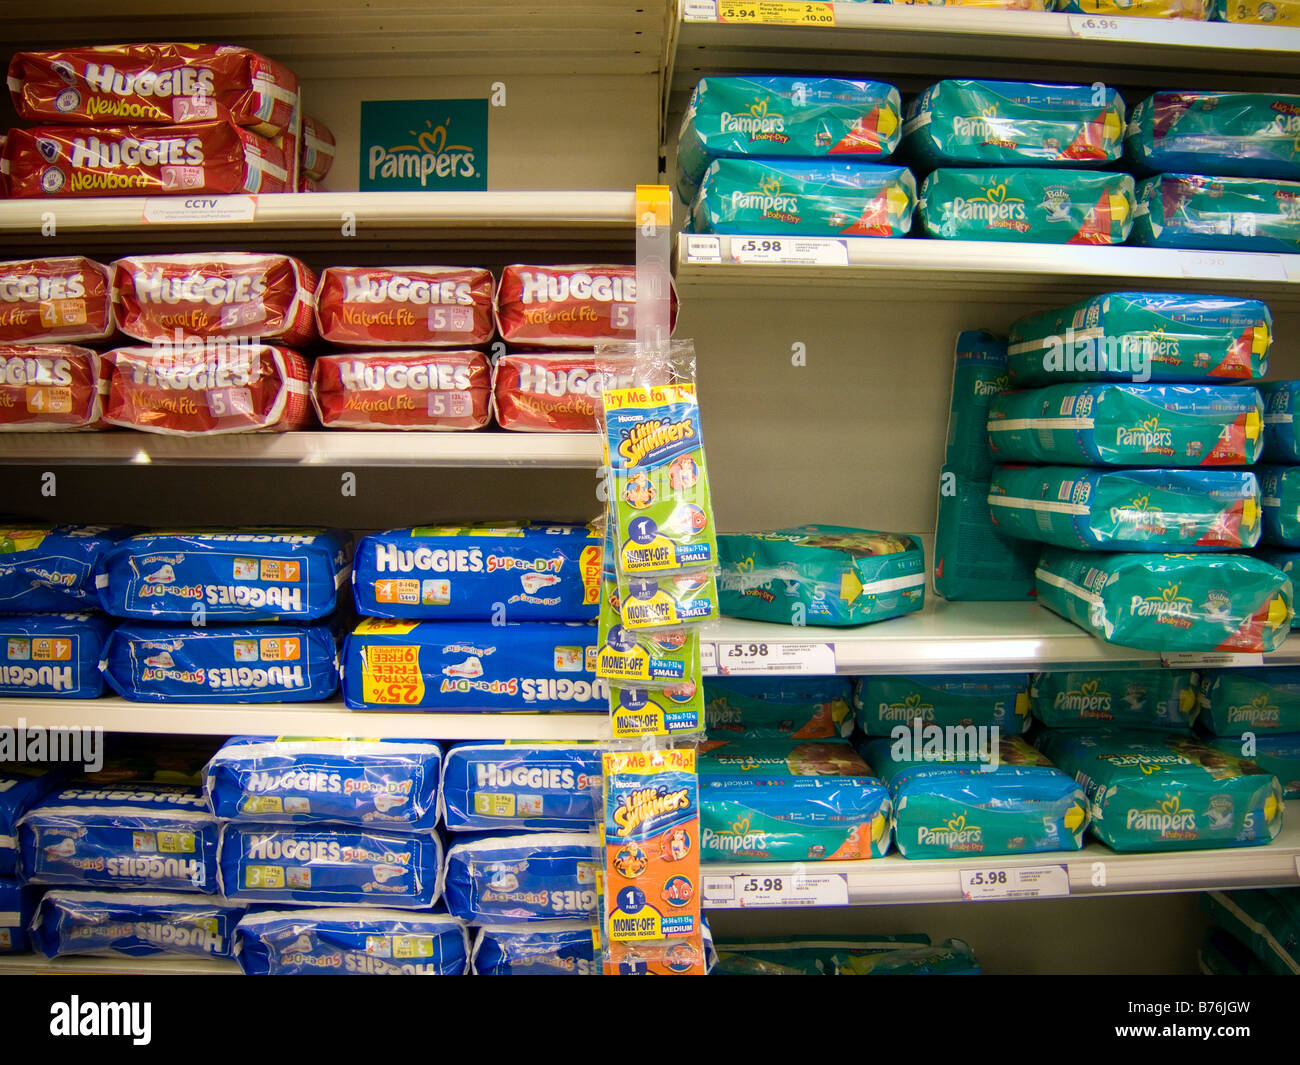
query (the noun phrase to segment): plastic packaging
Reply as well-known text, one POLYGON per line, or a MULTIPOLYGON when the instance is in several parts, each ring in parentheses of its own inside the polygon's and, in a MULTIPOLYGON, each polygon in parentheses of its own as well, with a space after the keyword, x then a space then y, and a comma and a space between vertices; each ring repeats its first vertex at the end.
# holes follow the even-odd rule
MULTIPOLYGON (((106 340, 113 335, 116 327, 112 308, 110 274, 107 267, 84 257, 67 256, 0 262, 0 345, 31 343, 81 343, 106 340)), ((13 384, 9 374, 6 370, 5 380, 13 384)))
POLYGON ((1217 21, 1236 23, 1249 23, 1265 25, 1300 25, 1300 5, 1294 0, 1212 0, 1213 18, 1217 21))
MULTIPOLYGON (((494 312, 498 330, 506 343, 528 347, 576 348, 593 347, 601 339, 634 339, 635 333, 637 296, 635 267, 628 265, 582 265, 564 266, 509 265, 503 269, 494 302, 494 312)), ((671 318, 675 319, 676 295, 671 296, 671 318)))
POLYGON ((937 512, 933 582, 935 593, 948 601, 1011 601, 1031 599, 1036 594, 1034 575, 1040 549, 1035 543, 1002 535, 992 522, 988 502, 990 483, 966 479, 946 466, 941 469, 937 512))
POLYGON ((490 420, 491 401, 490 368, 487 357, 478 351, 385 351, 324 355, 313 361, 310 387, 314 410, 323 427, 359 430, 454 430, 483 428, 490 420))
POLYGON ((1202 723, 1207 730, 1217 736, 1232 736, 1300 733, 1300 670, 1293 667, 1266 667, 1206 671, 1201 678, 1199 699, 1202 723))
POLYGON ((236 928, 236 954, 245 975, 462 975, 468 970, 468 932, 463 923, 445 914, 415 913, 383 908, 312 908, 264 910, 246 915, 236 928))
POLYGON ((1210 892, 1202 895, 1202 909, 1239 944, 1245 945, 1254 969, 1262 970, 1264 975, 1300 975, 1300 894, 1294 889, 1277 889, 1225 892, 1210 892))
POLYGON ((586 920, 594 918, 597 909, 596 890, 600 843, 595 831, 587 833, 543 832, 514 835, 482 835, 455 842, 448 851, 445 872, 445 900, 449 913, 476 924, 586 920))
POLYGON ((1258 466, 1257 473, 1262 493, 1263 529, 1262 540, 1268 544, 1290 547, 1300 547, 1300 466, 1258 466))
POLYGON ((1037 721, 1050 728, 1117 728, 1189 730, 1199 714, 1198 675, 1192 671, 1169 669, 1116 671, 1112 670, 1053 672, 1034 675, 1031 686, 1032 712, 1037 721))
POLYGON ((711 738, 724 739, 767 740, 777 739, 808 740, 846 738, 853 730, 852 685, 847 677, 722 677, 709 677, 704 684, 707 729, 711 738))
POLYGON ((987 481, 994 466, 986 429, 989 402, 993 396, 1009 387, 1006 340, 984 331, 964 331, 957 337, 944 468, 964 478, 987 481))
POLYGON ((595 827, 600 817, 601 791, 601 751, 597 747, 554 744, 509 744, 465 743, 448 749, 442 775, 443 818, 449 831, 532 830, 587 831, 595 827))
POLYGON ((235 927, 247 907, 218 897, 200 898, 192 894, 161 892, 98 891, 54 889, 42 896, 31 927, 33 947, 48 958, 74 955, 138 957, 167 956, 232 957, 235 927))
POLYGON ((336 144, 334 136, 330 129, 319 120, 305 114, 302 119, 300 158, 300 169, 302 174, 310 180, 321 181, 326 177, 334 161, 336 150, 336 144))
POLYGON ((315 294, 316 320, 321 338, 338 346, 467 348, 487 343, 494 335, 492 275, 487 269, 443 266, 360 267, 331 266, 322 271, 315 294))
POLYGON ((601 955, 598 926, 588 920, 526 925, 489 924, 479 925, 471 956, 474 975, 600 975, 601 955))
POLYGON ((97 698, 103 691, 103 680, 98 667, 104 645, 113 624, 109 619, 90 614, 33 614, 29 615, 0 615, 0 644, 4 649, 4 657, 0 661, 0 696, 13 698, 46 697, 85 699, 97 698))
POLYGON ((1179 173, 1167 173, 1139 182, 1132 234, 1133 244, 1196 249, 1294 253, 1300 248, 1300 182, 1241 177, 1213 177, 1179 173))
POLYGON ((17 876, 19 852, 17 824, 29 809, 62 783, 66 775, 61 769, 43 765, 14 762, 0 763, 0 880, 17 876))
POLYGON ((0 613, 83 611, 98 606, 94 575, 104 556, 118 541, 136 531, 132 527, 100 525, 19 524, 0 528, 0 613))
POLYGON ((0 954, 27 952, 31 948, 28 929, 36 908, 40 893, 39 889, 28 887, 18 880, 0 877, 0 954))
POLYGON ((995 728, 1008 735, 1022 733, 1029 727, 1028 675, 1021 673, 1005 674, 884 676, 862 677, 855 680, 854 699, 858 724, 868 736, 890 736, 901 726, 909 730, 918 718, 924 725, 995 728))
POLYGON ((87 348, 68 345, 0 345, 0 431, 35 432, 102 428, 102 414, 107 387, 99 354, 87 348))
POLYGON ((500 428, 518 431, 556 432, 596 432, 600 427, 601 394, 605 388, 627 388, 633 383, 631 368, 621 371, 604 367, 599 357, 590 352, 517 352, 504 354, 496 358, 493 365, 493 393, 495 418, 500 428))
POLYGON ((1300 440, 1297 436, 1294 417, 1297 409, 1300 405, 1300 381, 1294 380, 1261 382, 1260 389, 1265 402, 1263 460, 1267 462, 1294 465, 1300 464, 1300 440))

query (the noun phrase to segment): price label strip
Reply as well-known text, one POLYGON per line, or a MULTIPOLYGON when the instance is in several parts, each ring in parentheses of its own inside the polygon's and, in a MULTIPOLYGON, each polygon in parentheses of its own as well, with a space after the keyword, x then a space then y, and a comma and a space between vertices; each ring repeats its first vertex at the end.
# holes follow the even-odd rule
POLYGON ((165 224, 254 222, 256 215, 257 197, 252 195, 220 196, 174 196, 148 197, 144 201, 142 219, 144 223, 165 224))
POLYGON ((1091 15, 1076 16, 1071 15, 1068 21, 1069 32, 1073 37, 1100 39, 1113 39, 1125 36, 1127 31, 1120 19, 1091 15))
POLYGON ((729 875, 704 875, 703 880, 703 899, 705 907, 720 908, 754 908, 840 906, 849 904, 848 878, 844 874, 800 873, 770 875, 745 873, 729 875))
POLYGON ((747 2, 735 2, 731 0, 718 0, 718 21, 754 24, 785 25, 834 26, 836 22, 833 2, 795 2, 791 0, 751 0, 747 2))
POLYGON ((835 646, 830 643, 798 642, 769 643, 754 641, 741 642, 717 642, 712 649, 717 675, 760 674, 778 674, 833 675, 836 671, 835 646))
POLYGON ((781 237, 732 237, 730 247, 732 260, 738 264, 847 266, 849 261, 846 240, 833 238, 781 237))
POLYGON ((960 884, 963 899, 967 901, 1061 897, 1070 896, 1069 873, 1065 865, 1050 865, 1041 867, 1009 868, 994 868, 960 871, 960 884))
POLYGON ((1161 655, 1161 663, 1164 668, 1186 669, 1191 668, 1223 668, 1258 667, 1264 665, 1264 656, 1260 653, 1207 652, 1166 652, 1161 655))
POLYGON ((1280 255, 1251 253, 1215 253, 1191 251, 1179 253, 1181 272, 1185 277, 1202 277, 1209 274, 1217 278, 1227 278, 1268 281, 1288 281, 1286 265, 1280 255))

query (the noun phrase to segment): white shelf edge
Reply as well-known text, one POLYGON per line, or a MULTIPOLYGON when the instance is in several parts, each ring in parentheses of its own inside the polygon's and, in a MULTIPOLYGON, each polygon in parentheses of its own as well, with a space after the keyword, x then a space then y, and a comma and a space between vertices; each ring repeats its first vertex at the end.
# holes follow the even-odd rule
POLYGON ((23 954, 0 954, 0 975, 152 975, 156 976, 221 975, 243 975, 236 960, 226 958, 172 957, 157 956, 137 958, 105 956, 70 956, 48 959, 37 953, 23 954))

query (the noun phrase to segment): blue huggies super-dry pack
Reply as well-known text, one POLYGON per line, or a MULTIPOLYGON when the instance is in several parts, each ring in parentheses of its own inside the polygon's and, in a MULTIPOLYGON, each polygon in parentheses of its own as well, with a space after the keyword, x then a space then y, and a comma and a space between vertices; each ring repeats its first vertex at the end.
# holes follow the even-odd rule
POLYGON ((29 887, 20 880, 0 877, 0 954, 24 952, 29 949, 29 928, 40 893, 39 889, 29 887))
POLYGON ((177 955, 231 957, 235 926, 247 908, 218 897, 202 898, 191 894, 159 892, 95 891, 57 888, 43 895, 30 929, 34 948, 50 958, 66 955, 116 955, 130 957, 177 955))
POLYGON ((314 701, 328 699, 338 687, 338 661, 335 637, 328 623, 305 626, 276 625, 200 628, 129 621, 119 626, 108 639, 100 667, 111 687, 122 697, 136 701, 212 703, 314 701))
POLYGON ((1202 725, 1213 735, 1237 737, 1249 733, 1257 736, 1300 733, 1300 670, 1295 667, 1265 667, 1259 668, 1208 670, 1201 677, 1199 699, 1202 725))
POLYGON ((1258 467, 1256 471, 1261 486, 1263 515, 1263 528, 1262 539, 1264 543, 1287 547, 1300 547, 1300 467, 1267 465, 1258 467))
POLYGON ((104 610, 122 618, 193 623, 201 610, 205 622, 306 621, 322 618, 335 610, 339 589, 348 579, 352 545, 349 533, 320 529, 260 528, 256 529, 152 532, 129 537, 105 553, 95 580, 104 610))
POLYGON ((17 875, 19 853, 17 825, 24 814, 50 792, 61 784, 66 774, 55 767, 21 763, 0 763, 0 878, 17 875))
POLYGON ((466 840, 449 847, 445 872, 445 903, 451 914, 474 923, 590 919, 597 913, 597 872, 601 863, 599 836, 595 833, 553 832, 511 835, 486 835, 466 840))
POLYGON ((18 824, 23 877, 30 883, 216 893, 218 826, 199 788, 140 783, 96 787, 93 779, 70 785, 50 795, 27 812, 18 824))
POLYGON ((1300 464, 1300 439, 1297 435, 1295 424, 1295 411, 1300 408, 1300 380, 1262 381, 1259 386, 1265 404, 1263 461, 1289 465, 1300 464))
POLYGON ((459 744, 448 749, 444 762, 441 791, 445 826, 452 831, 517 830, 555 830, 588 831, 599 821, 602 798, 601 750, 597 747, 551 744, 467 744, 459 744))
POLYGON ((440 837, 434 832, 399 832, 387 829, 322 822, 302 825, 256 824, 229 821, 222 826, 219 865, 223 893, 231 899, 255 903, 292 903, 321 906, 362 906, 371 904, 400 909, 430 909, 438 901, 443 853, 440 837))
POLYGON ((236 927, 236 955, 245 975, 463 975, 468 963, 468 931, 462 922, 445 914, 408 912, 381 908, 268 909, 247 914, 236 927))
POLYGON ((0 696, 38 696, 89 699, 99 697, 103 690, 103 679, 98 667, 104 644, 115 623, 98 614, 34 614, 26 615, 0 616, 0 644, 4 656, 0 663, 0 696))
POLYGON ((603 965, 597 925, 589 921, 537 923, 526 925, 492 924, 479 926, 471 957, 472 971, 475 975, 600 975, 603 965))
POLYGON ((847 677, 765 677, 709 677, 705 683, 706 721, 711 737, 736 739, 796 739, 800 740, 846 738, 853 730, 852 683, 847 677))
POLYGON ((409 830, 433 829, 437 824, 442 750, 434 741, 396 740, 275 739, 268 737, 237 737, 228 741, 213 757, 205 769, 205 790, 212 810, 220 819, 278 823, 326 821, 409 830))
POLYGON ((120 539, 135 532, 134 528, 113 526, 24 524, 0 528, 0 612, 79 612, 98 606, 93 577, 104 554, 120 539))
POLYGON ((416 527, 369 535, 359 542, 352 571, 357 612, 366 616, 442 620, 581 621, 595 619, 598 610, 602 539, 586 525, 530 523, 504 526, 416 527))

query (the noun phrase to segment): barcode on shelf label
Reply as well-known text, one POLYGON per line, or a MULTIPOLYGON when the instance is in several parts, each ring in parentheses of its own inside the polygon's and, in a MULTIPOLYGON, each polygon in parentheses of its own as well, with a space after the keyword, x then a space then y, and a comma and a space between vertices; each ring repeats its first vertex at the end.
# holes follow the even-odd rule
POLYGON ((1087 15, 1085 16, 1069 16, 1068 26, 1070 34, 1075 37, 1086 38, 1115 39, 1124 35, 1123 24, 1119 19, 1099 16, 1087 15))
POLYGON ((836 906, 847 905, 849 901, 848 880, 844 874, 829 874, 792 871, 788 873, 770 874, 766 873, 723 875, 707 875, 703 877, 703 903, 706 907, 725 908, 836 906))
POLYGON ((720 675, 728 675, 761 673, 787 675, 794 674, 833 675, 836 671, 834 645, 830 643, 745 641, 741 642, 717 642, 714 646, 716 672, 720 675))
POLYGON ((1202 277, 1208 275, 1217 278, 1227 278, 1270 281, 1287 281, 1286 264, 1280 255, 1251 253, 1219 253, 1192 251, 1179 253, 1182 272, 1185 277, 1202 277))
POLYGON ((685 21, 718 21, 718 10, 716 0, 685 0, 683 8, 683 17, 685 21))
POLYGON ((255 221, 257 196, 167 196, 145 198, 143 209, 143 222, 162 224, 249 222, 255 221))
POLYGON ((717 664, 716 649, 714 644, 709 642, 701 642, 700 648, 701 668, 703 673, 713 675, 717 675, 717 664))
POLYGON ((1015 868, 991 868, 974 870, 962 869, 959 874, 963 899, 969 901, 1057 897, 1070 895, 1069 877, 1066 865, 1050 865, 1041 867, 1015 868))
POLYGON ((753 237, 732 237, 731 242, 731 256, 734 262, 747 264, 821 265, 848 266, 848 249, 845 240, 831 238, 753 237))
POLYGON ((1205 652, 1166 652, 1161 655, 1161 664, 1166 668, 1220 668, 1257 667, 1264 665, 1264 655, 1257 653, 1205 652))
POLYGON ((721 241, 719 237, 710 235, 686 235, 686 257, 689 262, 721 263, 721 241))

